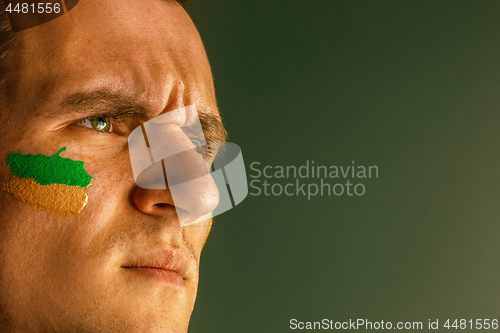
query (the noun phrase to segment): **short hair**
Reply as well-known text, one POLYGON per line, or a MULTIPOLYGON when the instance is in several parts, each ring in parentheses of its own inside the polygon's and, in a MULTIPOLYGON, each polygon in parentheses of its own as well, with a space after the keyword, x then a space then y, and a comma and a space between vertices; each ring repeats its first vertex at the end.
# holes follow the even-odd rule
POLYGON ((0 12, 0 60, 4 58, 5 57, 10 45, 13 41, 14 34, 13 33, 11 29, 9 20, 6 11, 2 9, 0 12))
POLYGON ((13 69, 12 67, 14 58, 16 53, 22 51, 22 38, 23 32, 15 33, 13 32, 6 12, 3 7, 3 1, 0 0, 0 118, 2 115, 4 107, 8 107, 13 96, 9 96, 8 90, 12 87, 12 82, 9 82, 13 73, 13 69))

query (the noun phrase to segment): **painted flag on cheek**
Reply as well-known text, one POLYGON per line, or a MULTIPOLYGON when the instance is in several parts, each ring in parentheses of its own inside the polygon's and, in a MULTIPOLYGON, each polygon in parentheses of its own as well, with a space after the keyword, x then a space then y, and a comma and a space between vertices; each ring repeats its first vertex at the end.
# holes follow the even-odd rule
POLYGON ((92 178, 84 169, 84 162, 80 161, 76 161, 66 158, 60 157, 59 154, 67 149, 65 146, 52 156, 36 155, 25 155, 17 153, 10 154, 7 163, 11 168, 13 175, 4 181, 0 188, 10 193, 23 202, 34 205, 48 212, 68 217, 76 217, 83 209, 87 204, 88 200, 87 189, 92 178))

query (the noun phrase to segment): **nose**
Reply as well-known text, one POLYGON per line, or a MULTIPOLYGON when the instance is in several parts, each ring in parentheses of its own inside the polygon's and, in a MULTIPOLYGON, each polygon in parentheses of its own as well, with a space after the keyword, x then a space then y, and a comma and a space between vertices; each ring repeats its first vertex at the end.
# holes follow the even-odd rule
POLYGON ((190 139, 181 128, 184 117, 165 117, 159 120, 160 116, 146 123, 132 132, 129 138, 129 151, 136 184, 133 191, 132 200, 137 209, 146 214, 159 217, 163 217, 175 210, 182 226, 209 218, 212 211, 217 207, 219 200, 219 193, 217 187, 206 166, 202 157, 196 150, 190 139))

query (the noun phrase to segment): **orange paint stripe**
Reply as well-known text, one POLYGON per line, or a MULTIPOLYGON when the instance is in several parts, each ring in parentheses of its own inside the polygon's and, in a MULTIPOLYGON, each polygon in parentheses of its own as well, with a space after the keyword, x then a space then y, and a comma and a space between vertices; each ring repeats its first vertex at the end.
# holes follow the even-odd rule
POLYGON ((34 178, 23 178, 16 176, 11 176, 0 185, 1 190, 8 192, 21 201, 35 206, 50 213, 61 215, 67 217, 76 217, 88 203, 88 197, 86 188, 82 188, 61 184, 45 185, 41 185, 36 182, 34 178))

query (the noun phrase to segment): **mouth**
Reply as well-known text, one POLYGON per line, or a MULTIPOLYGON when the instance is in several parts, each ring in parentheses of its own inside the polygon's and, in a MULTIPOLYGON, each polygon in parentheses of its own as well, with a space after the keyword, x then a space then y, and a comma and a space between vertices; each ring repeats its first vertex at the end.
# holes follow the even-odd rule
POLYGON ((123 268, 138 275, 155 281, 159 283, 167 284, 178 287, 186 287, 185 281, 188 277, 190 265, 188 259, 182 252, 159 249, 145 253, 135 258, 130 264, 121 266, 123 268))

